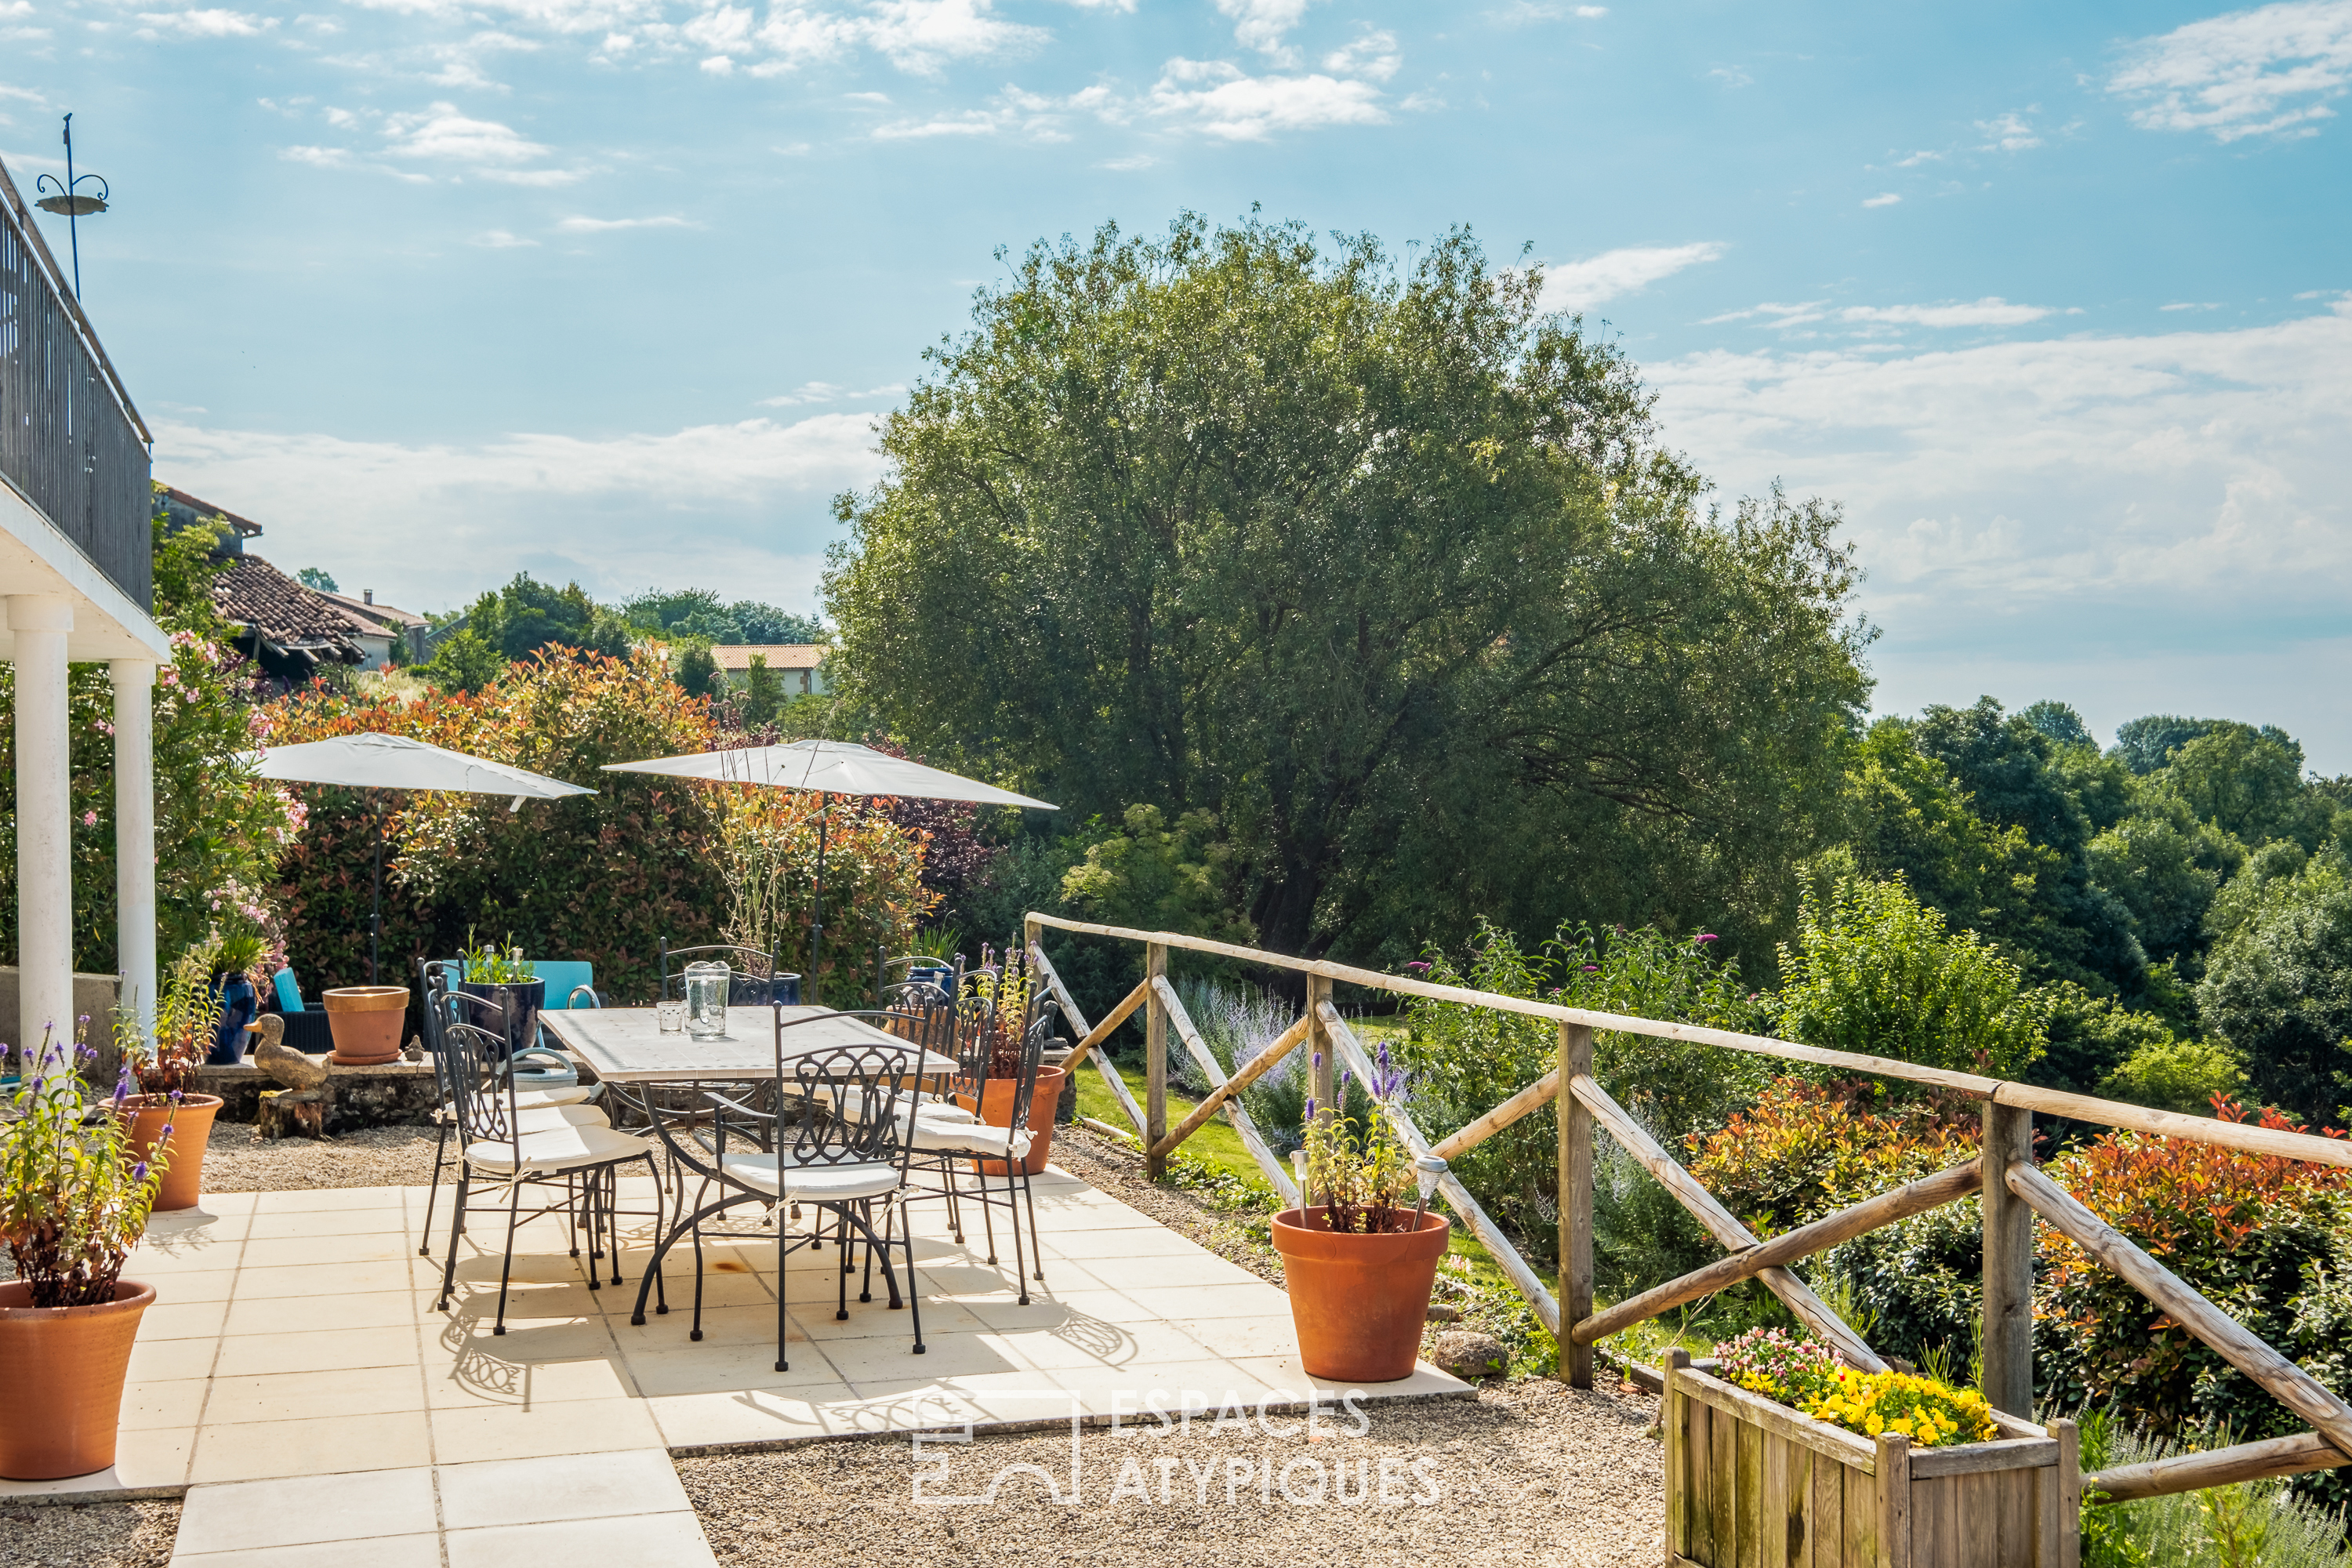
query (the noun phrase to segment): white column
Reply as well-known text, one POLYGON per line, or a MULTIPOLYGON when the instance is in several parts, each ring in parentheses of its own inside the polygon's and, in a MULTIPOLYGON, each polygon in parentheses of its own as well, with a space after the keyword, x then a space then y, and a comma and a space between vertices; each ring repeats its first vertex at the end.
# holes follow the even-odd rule
POLYGON ((69 743, 68 722, 68 636, 72 625, 71 605, 59 596, 16 595, 5 600, 15 647, 16 680, 15 731, 17 847, 20 1013, 17 1041, 37 1049, 46 1027, 54 1024, 58 1038, 70 1038, 75 1026, 72 989, 69 743))
POLYGON ((134 1010, 142 1036, 152 1040, 157 982, 157 920, 156 916, 152 730, 152 690, 157 666, 146 660, 117 659, 110 665, 114 691, 118 948, 123 1003, 134 1010))

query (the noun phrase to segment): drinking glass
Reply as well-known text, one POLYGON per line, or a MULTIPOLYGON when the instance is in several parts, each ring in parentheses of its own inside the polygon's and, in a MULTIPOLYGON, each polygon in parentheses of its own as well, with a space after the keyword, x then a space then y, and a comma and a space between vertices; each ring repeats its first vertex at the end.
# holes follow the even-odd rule
POLYGON ((659 1033, 677 1034, 684 1031, 686 1009, 684 1002, 664 1001, 657 1004, 656 1010, 659 1033))

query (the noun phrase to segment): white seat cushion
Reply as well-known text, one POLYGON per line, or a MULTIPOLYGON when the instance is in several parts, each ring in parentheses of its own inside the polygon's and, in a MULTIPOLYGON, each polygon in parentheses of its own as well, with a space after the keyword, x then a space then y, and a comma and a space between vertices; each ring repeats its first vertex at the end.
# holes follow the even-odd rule
MULTIPOLYGON (((528 1173, 552 1173, 650 1154, 653 1148, 644 1141, 602 1125, 570 1125, 521 1133, 519 1140, 521 1169, 528 1173)), ((485 1140, 467 1144, 465 1156, 469 1165, 507 1175, 515 1173, 515 1144, 485 1140)))
MULTIPOLYGON (((586 1104, 562 1105, 519 1109, 516 1114, 518 1131, 526 1135, 568 1126, 609 1125, 609 1118, 601 1109, 586 1104)), ((436 1112, 436 1120, 454 1122, 455 1113, 445 1105, 436 1112)))
POLYGON ((912 1145, 919 1152, 971 1152, 997 1158, 1005 1158, 1009 1148, 1011 1158, 1025 1158, 1033 1140, 1026 1128, 1017 1131, 974 1122, 961 1123, 932 1121, 918 1116, 915 1124, 912 1145))
POLYGON ((729 1154, 719 1163, 726 1174, 754 1189, 789 1200, 819 1202, 863 1199, 886 1195, 900 1186, 900 1172, 895 1164, 861 1163, 824 1165, 801 1165, 768 1153, 729 1154))
MULTIPOLYGON (((910 1102, 915 1106, 919 1114, 951 1120, 976 1120, 974 1114, 953 1101, 930 1093, 908 1090, 895 1096, 895 1111, 902 1121, 910 1102)), ((845 1114, 856 1115, 862 1102, 862 1091, 853 1087, 840 1091, 839 1098, 845 1114)))
POLYGON ((514 1102, 519 1110, 583 1104, 593 1098, 600 1085, 576 1085, 563 1088, 542 1089, 517 1089, 514 1102))

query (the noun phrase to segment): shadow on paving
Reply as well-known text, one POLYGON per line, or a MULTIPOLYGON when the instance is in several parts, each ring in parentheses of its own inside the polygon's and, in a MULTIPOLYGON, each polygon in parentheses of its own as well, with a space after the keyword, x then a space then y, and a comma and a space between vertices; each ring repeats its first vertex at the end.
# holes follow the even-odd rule
POLYGON ((720 1563, 801 1565, 979 1559, 1101 1564, 1182 1560, 1273 1565, 1334 1558, 1354 1563, 1613 1564, 1657 1561, 1663 1552, 1662 1445, 1649 1434, 1657 1401, 1612 1389, 1581 1394, 1546 1380, 1486 1387, 1476 1398, 1325 1411, 1311 1438, 1298 1415, 1229 1416, 1221 1427, 1213 1411, 1165 1427, 1149 1417, 1131 1428, 1086 1430, 1075 1442, 1069 1430, 955 1441, 889 1439, 815 1443, 772 1454, 688 1458, 677 1468, 720 1563))

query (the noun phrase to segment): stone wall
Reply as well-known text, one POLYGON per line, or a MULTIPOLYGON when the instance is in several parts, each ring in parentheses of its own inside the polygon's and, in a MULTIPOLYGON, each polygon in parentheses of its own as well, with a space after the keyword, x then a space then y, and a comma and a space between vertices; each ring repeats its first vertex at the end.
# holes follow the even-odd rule
MULTIPOLYGON (((386 1125, 427 1124, 438 1097, 432 1065, 400 1062, 373 1067, 348 1067, 329 1063, 329 1085, 333 1092, 325 1129, 329 1133, 386 1125)), ((257 1119, 261 1090, 281 1087, 259 1068, 251 1065, 200 1068, 198 1075, 199 1090, 221 1097, 224 1102, 218 1120, 250 1123, 257 1119)))

